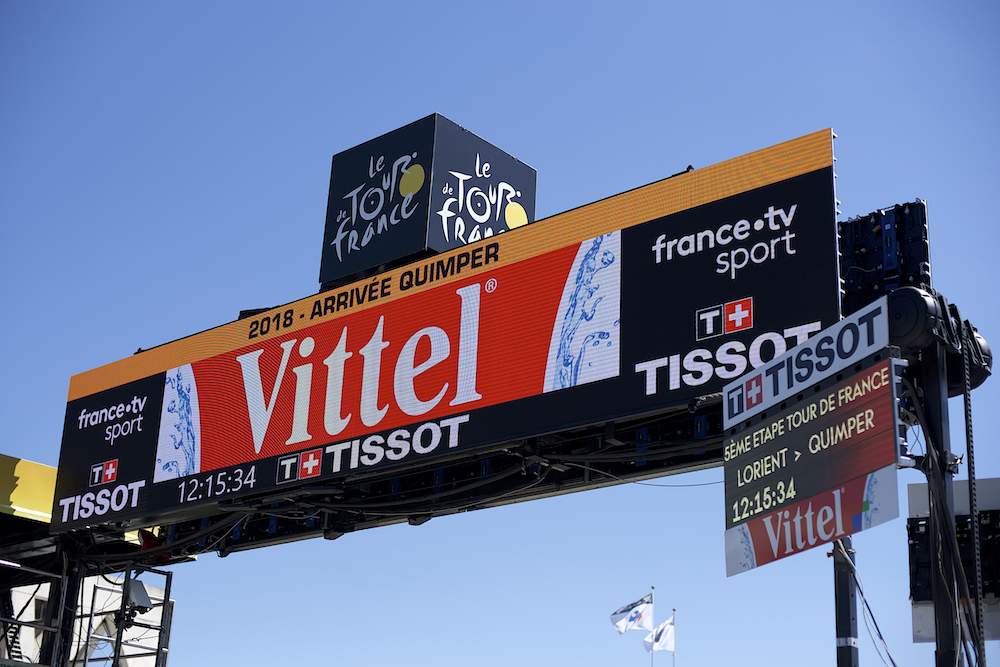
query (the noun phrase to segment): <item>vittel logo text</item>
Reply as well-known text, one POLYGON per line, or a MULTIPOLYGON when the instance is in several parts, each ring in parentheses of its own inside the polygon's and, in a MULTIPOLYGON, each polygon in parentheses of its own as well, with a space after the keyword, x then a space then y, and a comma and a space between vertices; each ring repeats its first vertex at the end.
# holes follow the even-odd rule
POLYGON ((816 497, 818 509, 814 511, 812 499, 792 508, 776 512, 762 519, 773 558, 780 558, 844 536, 846 532, 841 497, 845 489, 836 489, 830 493, 832 503, 819 505, 822 497, 816 497))
POLYGON ((378 427, 391 409, 387 403, 380 404, 380 390, 383 380, 383 356, 395 355, 391 382, 394 407, 408 417, 419 417, 435 409, 450 392, 454 392, 448 406, 464 405, 480 400, 482 396, 477 389, 481 284, 475 283, 456 290, 461 310, 457 346, 445 330, 437 326, 423 326, 400 345, 385 339, 386 317, 382 315, 367 341, 355 350, 351 349, 352 336, 348 326, 343 327, 333 349, 320 350, 312 337, 281 342, 281 360, 273 386, 266 395, 261 377, 260 358, 267 350, 261 348, 238 356, 255 453, 260 454, 269 430, 280 390, 287 376, 286 371, 294 355, 307 362, 291 367, 295 384, 290 431, 279 435, 288 446, 309 442, 319 432, 310 432, 309 420, 313 396, 314 359, 321 360, 326 376, 322 410, 323 429, 328 437, 340 434, 357 418, 367 429, 378 427), (438 385, 434 396, 418 397, 415 385, 419 376, 451 357, 457 347, 457 371, 453 378, 438 385), (360 383, 353 386, 345 381, 346 364, 357 353, 362 358, 360 383), (349 395, 357 400, 358 414, 344 411, 344 398, 349 395))

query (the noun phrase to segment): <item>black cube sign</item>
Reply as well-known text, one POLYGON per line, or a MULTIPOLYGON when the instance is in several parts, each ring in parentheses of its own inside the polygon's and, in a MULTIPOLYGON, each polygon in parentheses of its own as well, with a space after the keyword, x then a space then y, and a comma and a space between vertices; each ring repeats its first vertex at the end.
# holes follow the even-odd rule
POLYGON ((534 222, 536 170, 440 115, 434 114, 334 156, 319 282, 326 284, 428 250, 442 252, 534 222))

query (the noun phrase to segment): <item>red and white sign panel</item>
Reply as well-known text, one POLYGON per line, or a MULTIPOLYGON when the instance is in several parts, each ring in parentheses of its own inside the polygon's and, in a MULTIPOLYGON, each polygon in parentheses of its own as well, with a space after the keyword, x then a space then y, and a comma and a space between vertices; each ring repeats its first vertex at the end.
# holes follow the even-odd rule
POLYGON ((724 460, 726 498, 726 548, 727 572, 730 576, 883 523, 898 516, 896 472, 899 444, 899 424, 895 392, 898 360, 887 358, 878 364, 725 439, 724 460))
POLYGON ((220 500, 424 461, 525 437, 657 411, 720 390, 727 381, 761 365, 840 318, 830 132, 824 131, 748 156, 654 184, 462 248, 147 351, 71 379, 52 528, 56 531, 113 520, 142 525, 210 514, 220 500), (92 465, 118 458, 116 481, 91 488, 92 465))

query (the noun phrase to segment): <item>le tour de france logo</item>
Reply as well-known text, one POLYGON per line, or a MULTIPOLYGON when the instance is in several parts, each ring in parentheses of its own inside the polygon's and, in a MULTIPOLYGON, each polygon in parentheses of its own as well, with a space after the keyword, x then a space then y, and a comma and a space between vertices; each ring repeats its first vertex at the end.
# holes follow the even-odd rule
POLYGON ((338 260, 342 263, 350 253, 359 251, 369 245, 375 237, 388 233, 402 222, 408 219, 420 208, 417 199, 426 180, 424 167, 418 162, 419 153, 413 150, 394 157, 381 154, 368 155, 367 178, 357 186, 343 194, 339 211, 335 219, 336 232, 330 242, 334 249, 338 260))
POLYGON ((443 199, 440 208, 436 211, 445 243, 452 246, 470 243, 529 224, 528 213, 520 201, 522 193, 518 188, 492 172, 493 165, 477 152, 473 163, 446 171, 449 177, 443 185, 440 194, 443 199))

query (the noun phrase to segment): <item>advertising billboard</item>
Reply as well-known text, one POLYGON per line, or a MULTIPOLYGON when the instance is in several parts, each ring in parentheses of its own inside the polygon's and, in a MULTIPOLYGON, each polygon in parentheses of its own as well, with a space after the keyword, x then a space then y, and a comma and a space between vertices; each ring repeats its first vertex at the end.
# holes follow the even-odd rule
POLYGON ((323 251, 321 258, 320 282, 334 284, 341 278, 429 250, 443 252, 523 226, 534 221, 536 170, 439 114, 434 114, 333 156, 323 251))
POLYGON ((667 179, 429 258, 153 349, 71 378, 53 519, 55 531, 114 520, 137 527, 212 514, 220 501, 373 473, 409 469, 526 437, 660 411, 721 390, 724 385, 840 319, 831 132, 826 130, 755 153, 667 179))
POLYGON ((879 362, 834 384, 835 378, 806 392, 799 401, 728 436, 724 444, 727 575, 737 574, 888 521, 898 516, 896 465, 898 460, 900 424, 896 399, 898 377, 905 363, 884 351, 879 362))

